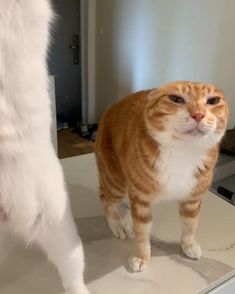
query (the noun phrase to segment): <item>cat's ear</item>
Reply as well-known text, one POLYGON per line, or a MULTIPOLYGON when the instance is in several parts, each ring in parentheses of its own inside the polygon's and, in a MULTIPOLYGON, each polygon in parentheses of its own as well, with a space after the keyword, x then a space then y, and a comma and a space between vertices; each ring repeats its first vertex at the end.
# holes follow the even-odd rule
POLYGON ((160 90, 159 88, 156 88, 154 89, 149 93, 147 97, 149 101, 150 100, 154 100, 153 99, 158 97, 159 96, 161 91, 160 90))
POLYGON ((153 89, 147 96, 148 101, 147 106, 147 116, 152 117, 154 115, 155 111, 155 105, 157 104, 158 98, 159 97, 162 95, 162 90, 161 92, 160 88, 155 88, 157 89, 153 89))

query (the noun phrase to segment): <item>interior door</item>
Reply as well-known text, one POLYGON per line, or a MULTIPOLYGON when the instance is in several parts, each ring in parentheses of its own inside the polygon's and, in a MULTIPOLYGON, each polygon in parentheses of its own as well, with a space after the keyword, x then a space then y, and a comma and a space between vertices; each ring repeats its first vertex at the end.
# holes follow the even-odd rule
POLYGON ((66 122, 72 125, 81 120, 81 73, 80 50, 80 0, 52 0, 53 7, 58 15, 55 27, 55 31, 52 35, 53 40, 49 58, 49 66, 50 74, 55 75, 55 84, 57 120, 60 122, 66 122))

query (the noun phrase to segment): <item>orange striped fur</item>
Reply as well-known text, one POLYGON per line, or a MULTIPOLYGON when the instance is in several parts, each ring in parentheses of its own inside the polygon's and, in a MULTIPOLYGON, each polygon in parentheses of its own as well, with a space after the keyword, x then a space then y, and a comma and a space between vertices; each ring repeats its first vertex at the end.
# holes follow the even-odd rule
POLYGON ((183 226, 181 246, 185 254, 192 258, 199 258, 201 254, 200 247, 195 240, 195 235, 202 196, 208 189, 211 182, 215 165, 217 160, 219 143, 226 129, 228 110, 226 100, 222 92, 212 85, 182 81, 168 84, 156 89, 147 90, 131 94, 110 108, 104 115, 100 123, 95 146, 95 151, 99 173, 100 189, 100 196, 110 228, 116 236, 123 239, 132 235, 132 218, 134 231, 136 238, 136 252, 130 260, 130 265, 134 271, 143 270, 148 264, 150 257, 151 204, 158 201, 175 200, 179 202, 179 210, 183 226), (124 216, 120 212, 120 204, 129 197, 130 209, 126 208, 124 216), (131 218, 128 214, 131 209, 131 218))

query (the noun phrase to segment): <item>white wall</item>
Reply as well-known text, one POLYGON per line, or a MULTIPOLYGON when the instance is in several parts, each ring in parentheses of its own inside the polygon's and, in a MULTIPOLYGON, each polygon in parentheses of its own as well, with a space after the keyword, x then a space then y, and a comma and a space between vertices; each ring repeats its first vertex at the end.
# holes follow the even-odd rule
POLYGON ((235 0, 173 0, 97 0, 97 8, 96 19, 97 23, 96 48, 96 115, 98 120, 106 108, 118 99, 133 91, 154 87, 173 80, 193 80, 214 83, 224 90, 229 99, 230 113, 229 127, 233 127, 235 123, 235 21, 234 13, 235 9, 235 0))

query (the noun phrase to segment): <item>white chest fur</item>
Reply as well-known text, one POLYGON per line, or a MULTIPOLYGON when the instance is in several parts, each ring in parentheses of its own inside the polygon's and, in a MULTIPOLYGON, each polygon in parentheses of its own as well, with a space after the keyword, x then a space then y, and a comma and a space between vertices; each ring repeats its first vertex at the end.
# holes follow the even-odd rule
POLYGON ((194 188, 197 184, 197 180, 195 175, 198 168, 203 166, 203 159, 206 153, 202 152, 198 152, 197 148, 189 148, 189 146, 179 145, 181 146, 176 146, 172 145, 174 146, 161 148, 161 152, 160 156, 156 162, 157 178, 162 188, 161 200, 182 200, 188 197, 194 188))

